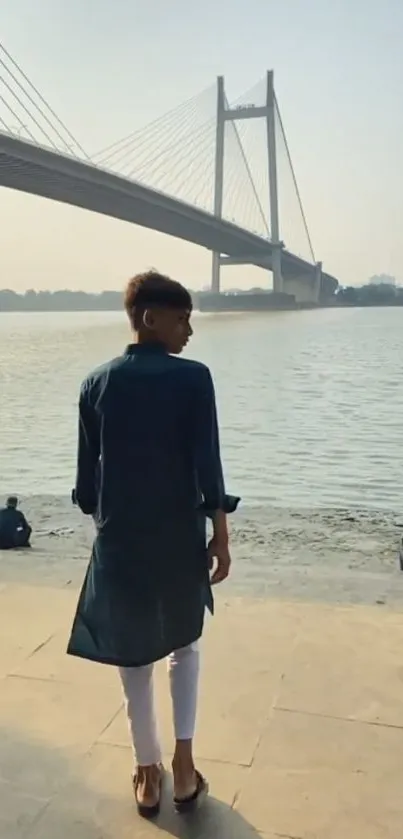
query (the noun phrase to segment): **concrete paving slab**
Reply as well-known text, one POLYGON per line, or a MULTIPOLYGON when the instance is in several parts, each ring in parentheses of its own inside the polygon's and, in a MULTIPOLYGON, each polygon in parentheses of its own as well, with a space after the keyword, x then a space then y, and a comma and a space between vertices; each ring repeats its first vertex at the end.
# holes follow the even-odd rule
POLYGON ((66 650, 69 634, 69 627, 56 634, 50 638, 38 649, 33 652, 11 671, 11 675, 27 678, 72 684, 83 687, 87 685, 116 688, 118 681, 118 677, 116 669, 67 655, 66 650))
POLYGON ((3 587, 0 591, 0 607, 1 623, 0 646, 0 678, 19 667, 26 658, 42 645, 46 643, 59 628, 67 623, 68 617, 72 612, 72 593, 60 590, 39 589, 10 585, 3 587))
POLYGON ((106 746, 95 747, 82 764, 82 777, 76 779, 57 796, 43 814, 29 834, 30 839, 52 839, 61 833, 62 826, 66 835, 74 835, 74 839, 88 839, 96 836, 105 839, 118 839, 165 836, 192 837, 209 837, 216 836, 225 839, 257 839, 256 831, 231 809, 233 803, 240 790, 247 770, 240 767, 212 762, 201 762, 200 769, 210 780, 215 796, 198 815, 184 820, 175 815, 172 806, 172 788, 170 776, 165 777, 162 812, 155 824, 146 824, 137 814, 131 788, 131 753, 129 749, 106 746))
MULTIPOLYGON (((274 627, 270 624, 273 617, 267 609, 257 608, 255 614, 242 614, 242 606, 238 605, 227 611, 216 621, 210 621, 201 646, 201 673, 199 711, 195 751, 197 758, 231 762, 247 766, 251 764, 262 726, 269 717, 278 692, 285 661, 290 656, 294 640, 294 632, 285 620, 282 633, 277 620, 277 637, 273 644, 274 627), (271 645, 269 643, 270 627, 272 631, 271 645)), ((168 753, 172 750, 173 736, 169 689, 165 663, 159 663, 155 669, 156 698, 164 751, 168 753)), ((102 736, 101 742, 124 746, 128 744, 128 733, 125 713, 123 709, 102 736)))
MULTIPOLYGON (((400 839, 403 816, 403 715, 401 711, 403 616, 381 607, 344 608, 320 604, 218 598, 216 618, 208 622, 202 644, 202 669, 197 754, 199 768, 209 776, 212 796, 207 808, 188 824, 173 815, 169 777, 166 783, 163 812, 156 826, 138 819, 130 787, 131 756, 118 676, 114 670, 68 658, 64 652, 78 592, 6 585, 0 592, 0 674, 14 673, 0 679, 0 835, 12 839, 53 839, 73 834, 75 839, 117 839, 165 836, 231 839, 400 839)), ((156 665, 156 684, 163 743, 167 753, 172 749, 171 714, 165 663, 156 665)))
POLYGON ((70 781, 77 765, 77 754, 60 749, 56 743, 48 742, 39 739, 30 733, 21 729, 16 729, 2 724, 0 731, 0 782, 26 796, 46 799, 51 797, 70 781))
POLYGON ((4 839, 25 839, 27 832, 34 824, 47 805, 47 801, 22 794, 19 790, 7 783, 0 782, 0 836, 4 839))
POLYGON ((285 670, 276 705, 281 708, 337 717, 364 720, 403 727, 403 705, 402 701, 403 673, 402 653, 403 645, 403 623, 384 619, 383 623, 376 611, 372 622, 364 610, 361 623, 357 621, 357 616, 353 619, 346 613, 330 625, 318 620, 315 639, 308 631, 295 647, 291 660, 285 664, 285 670))
POLYGON ((99 689, 87 686, 81 691, 70 685, 53 684, 45 681, 9 677, 0 681, 0 778, 17 783, 23 793, 46 796, 66 780, 59 778, 56 757, 57 753, 63 753, 69 762, 89 749, 119 709, 121 700, 120 691, 104 690, 100 694, 99 689), (53 751, 55 761, 50 760, 49 749, 53 751))
POLYGON ((69 622, 72 616, 77 596, 76 592, 72 591, 67 588, 62 588, 26 586, 8 584, 0 590, 0 609, 2 622, 5 630, 11 626, 17 631, 35 617, 35 624, 31 624, 33 629, 36 624, 50 632, 49 633, 69 622))
POLYGON ((236 804, 238 811, 260 831, 272 831, 275 835, 319 839, 361 839, 364 835, 368 839, 399 839, 403 820, 403 731, 355 722, 326 719, 310 715, 276 711, 263 734, 253 766, 236 804))

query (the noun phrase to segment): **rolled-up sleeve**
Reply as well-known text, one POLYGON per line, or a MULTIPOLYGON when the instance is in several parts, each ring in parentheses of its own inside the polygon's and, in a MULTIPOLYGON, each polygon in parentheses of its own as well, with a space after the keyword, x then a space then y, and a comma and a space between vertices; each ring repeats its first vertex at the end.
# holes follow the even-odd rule
POLYGON ((100 451, 99 426, 95 409, 90 402, 90 388, 87 381, 81 387, 79 402, 79 414, 78 447, 76 481, 75 494, 77 503, 84 514, 93 515, 97 507, 97 475, 100 451))
POLYGON ((215 392, 211 374, 207 368, 199 367, 197 371, 193 408, 194 424, 194 455, 199 487, 203 497, 204 505, 208 510, 213 511, 224 509, 225 499, 225 489, 221 459, 215 392))

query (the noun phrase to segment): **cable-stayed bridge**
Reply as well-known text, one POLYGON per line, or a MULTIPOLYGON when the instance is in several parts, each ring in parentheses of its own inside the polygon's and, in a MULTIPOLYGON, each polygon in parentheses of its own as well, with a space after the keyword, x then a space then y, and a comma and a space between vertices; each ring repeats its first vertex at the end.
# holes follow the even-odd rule
POLYGON ((148 125, 94 154, 88 154, 4 46, 0 44, 0 186, 44 197, 117 218, 198 244, 212 252, 212 290, 219 293, 221 265, 254 264, 273 273, 273 291, 293 294, 298 302, 318 302, 321 292, 332 292, 338 281, 322 271, 322 264, 316 260, 274 89, 272 72, 234 103, 228 103, 222 77, 214 85, 148 125))

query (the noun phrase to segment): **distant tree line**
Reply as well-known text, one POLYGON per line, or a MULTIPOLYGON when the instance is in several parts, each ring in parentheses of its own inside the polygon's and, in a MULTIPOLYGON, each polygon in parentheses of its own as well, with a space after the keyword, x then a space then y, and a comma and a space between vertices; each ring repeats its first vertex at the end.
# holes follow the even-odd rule
MULTIPOLYGON (((123 301, 121 292, 111 291, 104 291, 98 294, 93 294, 82 291, 61 290, 57 291, 39 291, 29 290, 21 295, 9 289, 0 290, 0 311, 27 311, 31 312, 36 311, 118 311, 122 309, 123 301)), ((393 282, 388 283, 384 280, 380 282, 371 282, 361 287, 351 286, 337 288, 333 294, 326 297, 323 301, 326 305, 364 306, 396 306, 403 305, 403 287, 399 287, 393 282)), ((198 307, 198 292, 191 291, 194 307, 198 307)), ((249 291, 263 291, 265 289, 250 289, 249 291)), ((245 290, 235 290, 239 293, 246 293, 245 290)))
MULTIPOLYGON (((116 311, 121 310, 123 306, 123 293, 108 290, 95 294, 79 291, 66 290, 54 291, 38 291, 30 290, 20 294, 8 289, 0 289, 0 311, 41 311, 116 311)), ((191 291, 194 304, 197 308, 197 292, 191 291)))
POLYGON ((11 290, 5 289, 0 291, 0 311, 53 311, 118 310, 122 308, 122 294, 114 291, 105 291, 99 294, 92 294, 81 291, 74 291, 64 290, 51 292, 47 291, 37 291, 29 290, 21 295, 11 290))
POLYGON ((359 287, 351 286, 343 287, 339 287, 336 291, 334 298, 334 303, 349 306, 399 306, 403 305, 403 288, 393 284, 389 284, 385 282, 370 282, 369 284, 359 287))

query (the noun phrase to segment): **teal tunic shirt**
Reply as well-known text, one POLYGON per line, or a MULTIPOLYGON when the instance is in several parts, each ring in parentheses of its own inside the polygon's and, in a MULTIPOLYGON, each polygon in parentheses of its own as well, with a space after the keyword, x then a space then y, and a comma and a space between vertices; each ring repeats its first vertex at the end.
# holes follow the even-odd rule
POLYGON ((68 647, 69 654, 112 665, 129 667, 149 664, 198 639, 202 633, 205 608, 213 611, 206 546, 206 513, 217 509, 234 510, 240 500, 226 495, 221 464, 214 389, 209 369, 202 364, 168 355, 161 345, 130 345, 124 354, 89 375, 82 385, 79 403, 79 442, 75 498, 81 510, 94 518, 96 533, 90 562, 80 596, 68 647))

